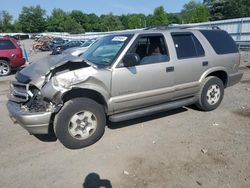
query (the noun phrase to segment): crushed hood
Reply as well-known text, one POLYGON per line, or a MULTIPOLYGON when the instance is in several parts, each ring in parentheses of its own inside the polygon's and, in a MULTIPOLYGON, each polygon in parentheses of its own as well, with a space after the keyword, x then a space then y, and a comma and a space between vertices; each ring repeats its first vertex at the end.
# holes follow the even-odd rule
POLYGON ((73 67, 77 64, 82 66, 80 67, 88 67, 89 65, 85 63, 81 57, 76 57, 69 54, 59 54, 61 55, 53 56, 49 56, 46 58, 42 59, 37 62, 33 63, 30 65, 21 70, 20 72, 16 74, 16 79, 20 82, 26 83, 30 82, 35 85, 39 88, 41 88, 44 82, 46 77, 49 73, 57 68, 61 67, 66 64, 69 63, 69 67, 73 67))
POLYGON ((83 53, 89 48, 87 47, 76 47, 68 49, 64 51, 63 50, 63 54, 70 54, 74 56, 79 56, 79 54, 83 53))

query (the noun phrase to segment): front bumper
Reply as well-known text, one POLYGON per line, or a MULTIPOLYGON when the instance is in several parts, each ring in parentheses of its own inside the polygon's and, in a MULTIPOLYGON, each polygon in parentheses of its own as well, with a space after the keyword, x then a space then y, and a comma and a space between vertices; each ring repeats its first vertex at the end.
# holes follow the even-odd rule
POLYGON ((25 111, 21 109, 20 104, 10 101, 7 102, 7 106, 10 116, 10 117, 13 121, 14 122, 19 124, 24 128, 31 134, 48 134, 49 132, 49 125, 52 113, 53 112, 40 112, 32 113, 25 111))
POLYGON ((243 76, 243 72, 236 72, 238 73, 230 74, 228 77, 227 87, 228 87, 232 86, 236 84, 241 80, 243 76))

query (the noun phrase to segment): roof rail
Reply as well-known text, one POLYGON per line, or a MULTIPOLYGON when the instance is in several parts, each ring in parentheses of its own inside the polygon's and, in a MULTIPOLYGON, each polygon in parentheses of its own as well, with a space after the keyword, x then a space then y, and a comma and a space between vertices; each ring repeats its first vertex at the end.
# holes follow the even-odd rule
POLYGON ((213 30, 220 30, 220 27, 219 27, 215 25, 206 25, 202 26, 192 25, 162 25, 158 26, 151 26, 144 29, 145 30, 162 30, 177 29, 197 29, 208 28, 206 29, 211 28, 213 30))
POLYGON ((143 30, 166 30, 171 28, 169 26, 171 25, 166 24, 168 25, 151 26, 147 27, 143 30))

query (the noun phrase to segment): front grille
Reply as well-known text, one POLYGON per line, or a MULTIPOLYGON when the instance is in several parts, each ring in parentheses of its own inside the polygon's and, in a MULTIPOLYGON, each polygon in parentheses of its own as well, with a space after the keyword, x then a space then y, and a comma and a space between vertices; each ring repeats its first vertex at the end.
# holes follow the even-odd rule
POLYGON ((30 95, 32 94, 30 90, 29 89, 29 84, 24 84, 19 82, 13 81, 12 81, 10 85, 10 94, 9 99, 12 101, 19 103, 23 103, 28 101, 31 96, 30 95))

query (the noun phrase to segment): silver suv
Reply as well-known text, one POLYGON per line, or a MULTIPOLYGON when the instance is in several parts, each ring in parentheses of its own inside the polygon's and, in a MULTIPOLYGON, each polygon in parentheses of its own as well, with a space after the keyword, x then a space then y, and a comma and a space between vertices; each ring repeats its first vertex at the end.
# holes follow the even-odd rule
POLYGON ((11 118, 33 134, 47 134, 52 131, 66 148, 74 149, 86 147, 98 141, 104 133, 107 117, 110 121, 117 122, 149 115, 159 112, 192 104, 196 104, 200 110, 209 111, 216 109, 223 99, 224 89, 241 81, 242 75, 238 70, 240 62, 240 56, 234 41, 226 32, 221 30, 175 29, 152 29, 105 36, 91 46, 82 56, 78 57, 63 54, 58 57, 49 57, 31 65, 16 74, 16 81, 11 82, 11 91, 7 105, 11 118))

